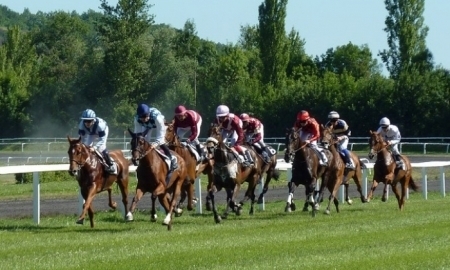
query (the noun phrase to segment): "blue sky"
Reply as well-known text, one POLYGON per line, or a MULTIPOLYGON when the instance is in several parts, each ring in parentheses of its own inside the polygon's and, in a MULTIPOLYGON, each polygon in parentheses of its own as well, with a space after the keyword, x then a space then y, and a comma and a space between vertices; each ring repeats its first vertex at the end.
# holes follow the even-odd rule
MULTIPOLYGON (((307 54, 314 56, 324 54, 327 49, 347 44, 351 42, 356 45, 367 44, 375 57, 380 50, 387 49, 387 36, 383 29, 387 13, 383 0, 289 0, 287 8, 286 28, 287 32, 294 28, 306 42, 305 48, 307 54)), ((239 37, 241 26, 258 24, 258 7, 264 0, 150 0, 149 3, 154 4, 149 13, 154 14, 156 23, 164 23, 176 28, 182 28, 185 22, 190 19, 196 24, 197 33, 201 38, 223 43, 236 43, 239 37)), ((450 40, 448 36, 450 29, 450 20, 448 16, 450 12, 450 1, 434 0, 426 0, 424 13, 425 23, 430 29, 427 38, 427 45, 433 54, 435 63, 442 65, 445 69, 450 69, 450 40)), ((48 12, 58 10, 84 12, 89 9, 98 10, 100 1, 92 0, 48 0, 44 1, 30 0, 1 0, 0 3, 17 12, 22 12, 24 8, 29 8, 32 13, 39 11, 48 12)), ((113 5, 117 4, 117 0, 110 0, 108 4, 113 5)))

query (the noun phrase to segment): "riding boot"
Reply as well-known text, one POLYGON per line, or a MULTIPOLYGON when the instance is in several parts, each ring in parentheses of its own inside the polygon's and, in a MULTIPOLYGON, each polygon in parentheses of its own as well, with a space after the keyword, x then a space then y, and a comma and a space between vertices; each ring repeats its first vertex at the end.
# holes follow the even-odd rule
POLYGON ((115 171, 114 165, 112 160, 107 149, 104 149, 102 153, 103 156, 107 166, 105 166, 106 171, 109 173, 113 174, 115 171))
POLYGON ((203 152, 200 146, 200 144, 196 144, 196 148, 197 152, 198 153, 200 158, 199 161, 200 162, 202 162, 204 157, 203 152))
POLYGON ((264 162, 269 163, 270 163, 270 160, 271 154, 267 147, 263 147, 262 150, 262 154, 264 161, 264 162))
POLYGON ((254 164, 254 162, 252 157, 249 151, 245 151, 245 156, 250 165, 253 164, 254 164))
POLYGON ((171 161, 171 165, 169 171, 173 171, 177 169, 178 167, 178 165, 175 159, 172 155, 167 145, 163 144, 159 146, 161 147, 159 148, 163 149, 164 152, 166 156, 168 156, 171 161))
POLYGON ((404 165, 402 160, 400 154, 394 154, 394 158, 396 162, 397 167, 400 168, 404 165))
POLYGON ((346 168, 351 169, 355 169, 355 167, 351 159, 350 152, 346 149, 342 152, 344 152, 344 155, 346 164, 346 168))

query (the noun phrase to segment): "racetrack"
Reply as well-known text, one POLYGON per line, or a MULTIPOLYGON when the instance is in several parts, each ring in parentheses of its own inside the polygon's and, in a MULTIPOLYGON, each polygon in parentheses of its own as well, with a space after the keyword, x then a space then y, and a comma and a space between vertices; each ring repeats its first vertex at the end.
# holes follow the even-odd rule
MULTIPOLYGON (((63 214, 69 214, 78 215, 78 194, 74 194, 73 198, 61 199, 41 199, 41 217, 63 214)), ((0 218, 13 217, 32 217, 33 203, 30 193, 30 199, 22 200, 16 200, 0 201, 0 218)), ((275 201, 286 200, 287 196, 287 188, 270 188, 265 197, 266 204, 275 201)), ((104 211, 109 210, 107 203, 107 193, 104 192, 97 195, 93 202, 95 211, 104 211)), ((410 156, 410 160, 414 163, 430 161, 450 161, 450 156, 410 156)), ((299 186, 296 190, 294 198, 300 208, 305 198, 303 186, 299 186)), ((151 207, 150 195, 147 193, 139 203, 138 209, 147 211, 151 207)), ((350 190, 350 195, 355 203, 361 203, 355 187, 351 181, 350 190)), ((439 181, 428 181, 428 192, 435 192, 439 191, 439 181)), ((225 199, 225 191, 220 191, 216 197, 220 206, 223 206, 225 199)), ((379 199, 382 193, 382 184, 375 192, 375 199, 379 199)), ((114 191, 114 199, 121 205, 121 199, 119 193, 114 191)), ((391 191, 388 203, 394 203, 395 199, 391 191)), ((129 191, 129 205, 134 195, 134 190, 129 191)), ((239 196, 241 199, 246 190, 241 190, 239 196)), ((450 186, 450 180, 446 180, 446 187, 450 186)), ((248 205, 244 205, 244 213, 248 210, 248 205)), ((352 207, 347 205, 342 208, 343 212, 348 207, 352 207)), ((201 201, 204 203, 205 192, 201 201)), ((421 178, 415 181, 421 183, 421 178)), ((372 180, 369 177, 369 186, 372 180)), ((326 199, 329 193, 327 192, 325 196, 326 199)), ((327 198, 324 203, 329 203, 327 198)), ((204 209, 203 213, 208 213, 204 209)), ((131 179, 135 179, 133 176, 131 179)))

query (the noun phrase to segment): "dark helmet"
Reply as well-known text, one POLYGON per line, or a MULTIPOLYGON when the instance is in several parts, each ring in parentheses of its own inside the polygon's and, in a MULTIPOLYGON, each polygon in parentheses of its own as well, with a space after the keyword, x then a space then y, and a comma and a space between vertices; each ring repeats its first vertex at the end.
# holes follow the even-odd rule
POLYGON ((137 111, 136 112, 139 117, 145 116, 150 114, 149 106, 145 104, 139 104, 137 108, 137 111))

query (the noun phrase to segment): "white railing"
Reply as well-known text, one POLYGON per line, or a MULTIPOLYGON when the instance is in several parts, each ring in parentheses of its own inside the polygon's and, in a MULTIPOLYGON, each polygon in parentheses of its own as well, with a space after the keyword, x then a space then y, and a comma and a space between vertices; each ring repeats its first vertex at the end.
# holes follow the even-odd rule
MULTIPOLYGON (((39 172, 54 171, 68 171, 68 164, 55 164, 53 165, 36 165, 14 166, 10 166, 0 167, 0 175, 20 173, 33 173, 33 218, 36 224, 40 224, 40 187, 39 172)), ((450 162, 446 161, 430 161, 432 162, 411 163, 412 167, 417 168, 421 168, 422 176, 422 190, 424 199, 427 199, 428 190, 427 186, 428 178, 426 169, 433 167, 440 167, 440 191, 442 196, 446 196, 445 177, 444 167, 450 166, 450 162)), ((373 167, 373 163, 365 163, 367 169, 363 169, 363 195, 367 197, 368 179, 368 175, 370 174, 373 167)), ((196 213, 202 213, 202 205, 201 182, 198 178, 195 182, 195 188, 196 196, 199 200, 196 206, 196 213)), ((277 166, 277 169, 287 171, 287 179, 292 178, 291 164, 279 158, 277 166)), ((344 199, 343 187, 341 186, 339 193, 339 199, 342 203, 344 199)), ((79 199, 79 211, 81 211, 83 204, 83 199, 80 194, 79 199)), ((264 179, 261 179, 259 187, 259 191, 262 192, 262 188, 264 184, 264 179)), ((135 172, 137 166, 130 166, 130 172, 135 172)), ((260 209, 264 211, 264 200, 261 206, 260 204, 260 209)), ((121 205, 121 210, 124 215, 126 210, 121 205)))

